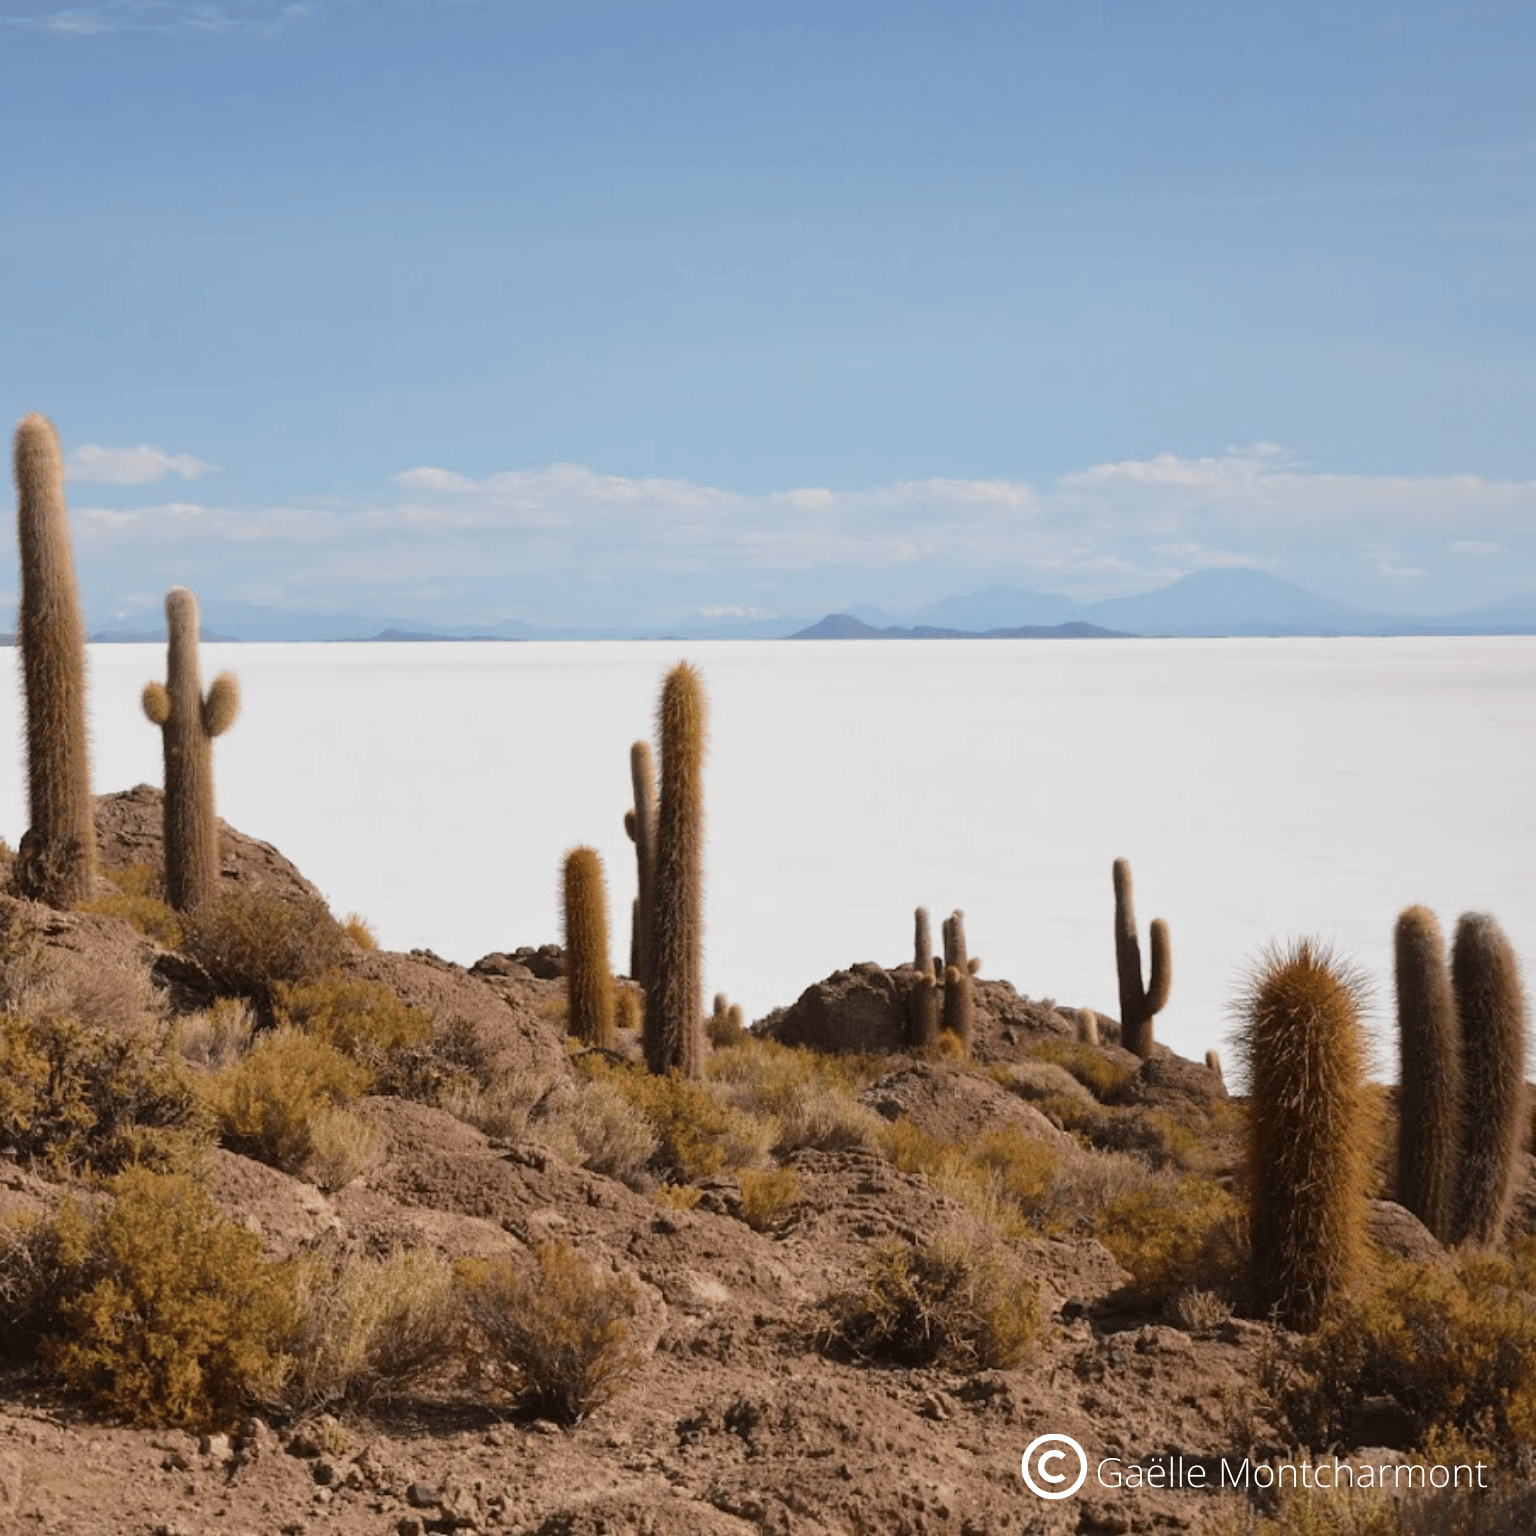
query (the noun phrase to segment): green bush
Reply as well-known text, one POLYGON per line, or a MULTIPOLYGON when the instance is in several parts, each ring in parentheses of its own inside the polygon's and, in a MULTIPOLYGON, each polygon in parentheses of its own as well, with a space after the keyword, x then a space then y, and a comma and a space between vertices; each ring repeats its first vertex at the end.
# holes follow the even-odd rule
POLYGON ((510 1370, 510 1384, 529 1410, 568 1425, 575 1425, 625 1387, 642 1370, 643 1358, 632 1338, 632 1325, 638 1309, 638 1292, 628 1277, 600 1275, 565 1242, 537 1246, 529 1263, 507 1261, 470 1263, 462 1267, 468 1316, 495 1360, 510 1370))
POLYGON ((825 1303, 829 1316, 816 1335, 823 1350, 859 1360, 913 1366, 939 1365, 958 1370, 1005 1368, 1021 1360, 1039 1329, 1039 1287, 997 1248, 981 1248, 962 1237, 950 1236, 920 1245, 896 1244, 880 1249, 868 1263, 861 1285, 835 1293, 825 1303))
POLYGON ((112 1181, 110 1204, 93 1217, 68 1204, 55 1222, 61 1286, 57 1307, 58 1333, 44 1345, 44 1356, 70 1389, 87 1395, 102 1408, 138 1423, 224 1428, 236 1422, 249 1399, 276 1389, 289 1363, 272 1345, 287 1331, 292 1302, 281 1269, 263 1260, 259 1237, 219 1215, 205 1190, 187 1177, 131 1168, 112 1181))

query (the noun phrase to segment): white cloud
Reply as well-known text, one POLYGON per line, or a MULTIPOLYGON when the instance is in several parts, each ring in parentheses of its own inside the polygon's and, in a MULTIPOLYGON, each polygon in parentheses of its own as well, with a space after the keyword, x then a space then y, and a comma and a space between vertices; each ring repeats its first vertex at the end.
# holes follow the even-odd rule
POLYGON ((26 16, 0 18, 0 24, 62 38, 80 38, 119 33, 245 35, 271 40, 292 25, 315 14, 316 5, 290 0, 229 0, 225 3, 190 3, 186 0, 106 0, 95 6, 42 11, 26 16))
MULTIPOLYGON (((679 478, 628 478, 569 463, 471 476, 447 467, 420 465, 400 471, 368 504, 281 505, 247 510, 181 500, 127 510, 105 507, 81 512, 82 540, 127 581, 158 582, 173 559, 239 573, 241 581, 326 594, 329 603, 388 602, 404 613, 417 593, 527 589, 528 581, 611 581, 747 571, 763 579, 767 600, 783 607, 801 573, 830 567, 867 572, 989 572, 1088 599, 1150 589, 1196 569, 1258 567, 1362 602, 1412 581, 1427 600, 1469 602, 1486 591, 1443 587, 1450 571, 1482 570, 1501 584, 1496 596, 1536 583, 1536 483, 1465 475, 1426 477, 1351 475, 1313 469, 1270 443, 1199 457, 1159 456, 1089 466, 1042 485, 1003 479, 916 478, 851 489, 808 485, 751 495, 679 478), (157 551, 153 577, 132 575, 137 550, 157 551)), ((120 485, 209 467, 151 449, 89 451, 120 454, 120 485)))
POLYGON ((71 451, 66 458, 67 476, 73 481, 124 486, 145 485, 174 474, 188 481, 195 481, 217 467, 188 454, 173 455, 148 444, 129 448, 116 448, 87 444, 71 451))

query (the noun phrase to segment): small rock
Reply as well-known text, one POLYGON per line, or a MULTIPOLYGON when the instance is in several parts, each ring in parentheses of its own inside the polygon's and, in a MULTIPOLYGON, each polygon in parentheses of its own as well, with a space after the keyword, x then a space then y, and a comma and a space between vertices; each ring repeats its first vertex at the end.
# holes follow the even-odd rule
POLYGON ((406 1489, 406 1502, 414 1508, 434 1508, 440 1503, 440 1491, 429 1485, 419 1482, 411 1482, 406 1489))

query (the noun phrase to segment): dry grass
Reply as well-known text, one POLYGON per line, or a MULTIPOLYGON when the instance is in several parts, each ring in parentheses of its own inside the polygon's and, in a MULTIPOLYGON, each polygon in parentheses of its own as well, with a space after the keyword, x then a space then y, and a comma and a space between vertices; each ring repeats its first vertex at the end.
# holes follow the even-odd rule
POLYGON ((426 1250, 411 1250, 380 1258, 358 1255, 336 1262, 313 1256, 297 1263, 293 1276, 293 1317, 283 1345, 291 1363, 277 1398, 289 1412, 343 1401, 365 1406, 400 1395, 455 1360, 460 1352, 461 1308, 452 1265, 426 1250))
POLYGON ((829 1317, 816 1333, 819 1345, 829 1352, 861 1360, 908 1366, 940 1365, 956 1371, 1008 1367, 1021 1361, 1039 1329, 1039 1286, 998 1248, 982 1248, 957 1235, 920 1245, 899 1244, 880 1249, 869 1262, 860 1285, 833 1294, 824 1304, 829 1317))

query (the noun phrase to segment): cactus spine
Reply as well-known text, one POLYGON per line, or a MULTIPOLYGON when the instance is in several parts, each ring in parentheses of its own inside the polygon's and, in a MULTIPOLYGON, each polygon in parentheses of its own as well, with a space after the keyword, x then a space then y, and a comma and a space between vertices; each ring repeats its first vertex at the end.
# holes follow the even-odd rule
POLYGON ((1247 1059, 1250 1093, 1245 1164, 1255 1289, 1260 1307, 1275 1310, 1285 1325, 1300 1331, 1316 1330, 1330 1304, 1358 1282, 1365 1262, 1370 1136, 1363 1094, 1363 1048, 1360 1019, 1361 982, 1313 940, 1301 940, 1282 950, 1273 948, 1261 960, 1240 1003, 1240 1045, 1247 1059))
POLYGON ((1525 1132, 1525 1026, 1523 993, 1516 955, 1497 923, 1488 914, 1468 913, 1459 921, 1451 953, 1451 980, 1461 1032, 1461 1066, 1466 1112, 1462 1117, 1461 1162, 1454 1235, 1457 1241, 1491 1246, 1501 1240, 1510 1217, 1525 1132))
POLYGON ((38 412, 19 423, 14 442, 21 580, 17 625, 27 711, 27 767, 30 825, 21 842, 16 871, 19 893, 61 909, 89 898, 95 873, 95 843, 86 716, 85 637, 74 571, 66 505, 63 456, 54 427, 38 412))
POLYGON ((568 851, 564 863, 564 929, 569 1032, 588 1045, 611 1050, 615 1037, 615 999, 608 947, 607 899, 603 867, 598 853, 590 847, 579 846, 568 851))
POLYGON ((979 964, 968 957, 964 929, 964 912, 958 908, 942 925, 945 966, 944 979, 943 1028, 953 1033, 968 1056, 971 1048, 975 1013, 973 976, 979 964))
POLYGON ((658 708, 658 730, 661 746, 660 793, 653 884, 654 897, 644 1039, 647 1064, 653 1073, 679 1072, 684 1078, 702 1075, 705 1046, 702 965, 703 903, 703 776, 707 707, 700 673, 685 661, 667 673, 658 708))
POLYGON ((1441 928, 1433 913, 1421 905, 1403 910, 1394 929, 1395 984, 1399 1029, 1400 1074, 1397 1197, 1443 1243, 1451 1240, 1455 1215, 1462 1109, 1462 1076, 1459 1028, 1441 928))
POLYGON ((633 743, 630 756, 634 809, 625 815, 626 830, 635 845, 637 868, 637 897, 633 912, 631 974, 647 991, 651 983, 649 968, 652 948, 653 892, 656 857, 657 811, 656 775, 650 744, 642 740, 633 743))
POLYGON ((1171 984, 1171 945, 1167 924, 1160 918, 1152 922, 1150 932, 1152 954, 1150 977, 1145 989, 1142 982, 1141 955, 1134 910, 1132 877, 1128 860, 1115 859, 1112 873, 1115 898, 1115 945, 1121 1015, 1121 1045, 1145 1060, 1151 1056, 1154 1043, 1152 1018, 1166 1006, 1171 984))
POLYGON ((168 630, 167 683, 150 682, 143 691, 142 704, 147 718, 162 729, 164 768, 164 856, 167 900, 177 911, 190 911, 214 901, 218 891, 220 867, 212 765, 212 740, 229 728, 238 715, 240 701, 238 683, 231 672, 221 673, 203 696, 198 660, 199 616, 195 595, 183 586, 169 591, 165 602, 168 630))

